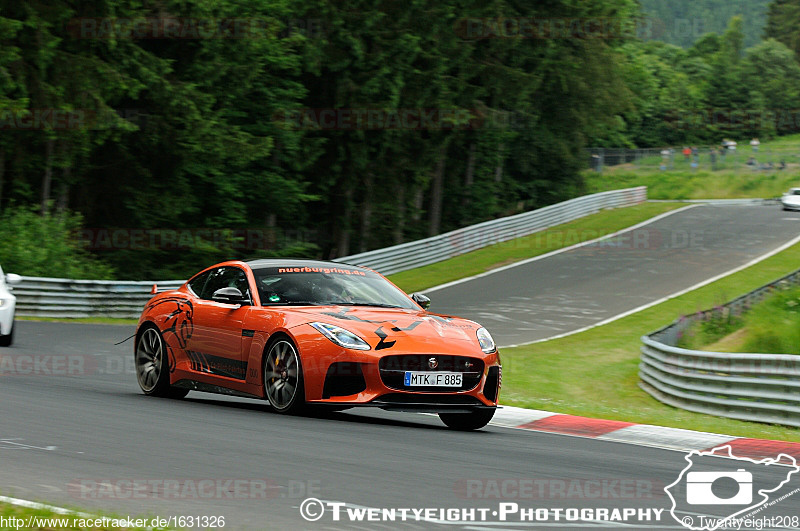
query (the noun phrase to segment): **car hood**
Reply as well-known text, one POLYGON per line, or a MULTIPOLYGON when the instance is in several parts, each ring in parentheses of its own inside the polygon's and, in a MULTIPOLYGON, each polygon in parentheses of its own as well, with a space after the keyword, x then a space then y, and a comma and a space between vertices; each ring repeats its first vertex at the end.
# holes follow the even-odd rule
POLYGON ((318 321, 336 325, 346 329, 360 336, 376 350, 391 348, 396 351, 453 352, 464 352, 466 342, 473 346, 470 350, 480 351, 475 331, 481 326, 474 322, 459 318, 429 313, 424 311, 342 306, 320 307, 291 309, 292 313, 302 315, 304 322, 308 323, 318 321), (455 349, 454 341, 459 344, 455 349))

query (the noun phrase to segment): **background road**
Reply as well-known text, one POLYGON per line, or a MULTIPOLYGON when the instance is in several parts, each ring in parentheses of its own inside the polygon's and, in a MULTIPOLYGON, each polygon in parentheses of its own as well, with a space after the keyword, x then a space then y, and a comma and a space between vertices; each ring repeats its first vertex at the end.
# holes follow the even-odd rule
MULTIPOLYGON (((227 529, 333 529, 530 528, 530 523, 499 522, 490 513, 489 522, 361 524, 332 521, 328 514, 314 525, 301 519, 298 507, 307 496, 365 507, 498 508, 499 502, 515 502, 527 508, 609 508, 670 509, 663 487, 676 479, 686 463, 681 452, 490 426, 475 434, 449 431, 435 416, 374 411, 344 412, 322 417, 284 417, 269 412, 263 402, 193 392, 181 402, 142 396, 136 383, 131 342, 113 345, 134 332, 131 326, 22 322, 18 323, 16 346, 0 351, 0 494, 93 510, 109 510, 121 515, 194 515, 225 516, 227 529), (166 493, 163 482, 178 481, 185 485, 205 479, 215 480, 214 494, 166 493), (544 490, 499 492, 497 484, 535 480, 544 490), (238 492, 228 479, 269 488, 238 492), (586 488, 588 481, 607 480, 598 497, 586 488), (125 486, 132 482, 153 488, 133 492, 125 486), (637 485, 625 495, 621 485, 637 485)), ((530 324, 537 312, 550 314, 552 323, 529 332, 549 333, 584 324, 659 297, 715 274, 722 263, 726 269, 780 245, 797 234, 797 217, 767 208, 699 207, 665 219, 654 227, 661 235, 696 230, 703 244, 674 249, 661 246, 632 250, 608 248, 581 249, 492 276, 435 293, 435 310, 457 301, 456 294, 478 294, 499 313, 530 324), (514 292, 536 308, 525 313, 514 292), (555 312, 563 304, 575 310, 555 312), (644 260, 649 265, 641 270, 635 267, 644 260)), ((800 515, 800 496, 793 496, 759 515, 800 515)), ((639 522, 652 529, 681 529, 665 511, 660 522, 639 522)), ((498 331, 501 341, 509 342, 513 323, 498 331)), ((575 525, 549 521, 538 525, 550 529, 575 525)), ((771 473, 776 482, 783 472, 779 469, 771 473)))
MULTIPOLYGON (((585 246, 432 292, 431 311, 462 316, 478 321, 489 329, 499 345, 512 345, 543 339, 585 327, 659 299, 741 265, 786 243, 800 234, 800 214, 783 212, 778 206, 725 206, 702 205, 678 212, 616 238, 585 246)), ((556 234, 549 237, 575 240, 576 234, 556 234)))

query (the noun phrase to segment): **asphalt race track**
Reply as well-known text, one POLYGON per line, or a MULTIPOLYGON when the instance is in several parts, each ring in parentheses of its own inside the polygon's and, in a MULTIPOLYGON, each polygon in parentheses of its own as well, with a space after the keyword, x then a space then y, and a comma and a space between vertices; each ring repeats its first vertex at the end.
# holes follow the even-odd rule
MULTIPOLYGON (((431 292, 431 311, 470 318, 486 326, 500 346, 514 345, 544 339, 585 327, 667 296, 741 265, 782 245, 800 235, 800 214, 783 212, 778 206, 725 206, 703 205, 678 212, 616 238, 592 244, 431 292)), ((543 243, 549 237, 576 241, 576 233, 542 235, 543 243)))
MULTIPOLYGON (((286 417, 270 413, 263 402, 194 392, 180 401, 142 396, 136 383, 131 342, 114 345, 134 332, 131 326, 20 322, 14 347, 0 351, 0 495, 90 510, 108 510, 122 516, 225 516, 225 529, 439 529, 605 528, 684 529, 668 514, 671 504, 663 489, 678 478, 687 463, 683 452, 490 426, 478 433, 448 431, 435 416, 362 410, 307 417, 286 417), (334 521, 330 505, 317 523, 302 519, 299 507, 307 497, 347 504, 341 508, 476 509, 475 515, 453 521, 369 522, 334 521), (622 523, 553 521, 555 509, 651 509, 649 522, 640 514, 622 523), (548 521, 522 522, 510 504, 505 521, 499 519, 501 502, 548 511, 548 521), (664 510, 656 521, 654 509, 664 510)), ((662 245, 644 249, 584 248, 434 293, 434 309, 451 311, 462 300, 467 314, 485 321, 504 342, 516 341, 512 322, 487 321, 474 301, 478 298, 504 317, 528 300, 537 309, 513 317, 527 323, 545 312, 544 306, 573 309, 547 312, 550 320, 541 327, 527 326, 525 339, 578 327, 683 288, 775 248, 798 234, 800 216, 765 207, 698 207, 663 219, 648 228, 668 238, 680 231, 697 232, 695 244, 675 249, 662 245)), ((800 516, 800 496, 791 496, 757 516, 800 516)), ((776 484, 786 475, 786 467, 774 467, 761 480, 776 484)), ((706 507, 680 515, 716 514, 706 507)), ((736 465, 721 460, 720 470, 735 470, 736 465)))

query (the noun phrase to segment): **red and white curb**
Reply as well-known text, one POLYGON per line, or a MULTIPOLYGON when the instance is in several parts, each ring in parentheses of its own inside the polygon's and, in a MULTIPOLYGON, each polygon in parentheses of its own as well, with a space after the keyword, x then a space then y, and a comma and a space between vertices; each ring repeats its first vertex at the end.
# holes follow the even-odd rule
POLYGON ((617 442, 680 451, 707 451, 722 445, 729 445, 734 456, 756 459, 767 458, 783 453, 800 460, 800 443, 739 437, 674 428, 610 420, 597 419, 507 406, 502 406, 496 413, 490 424, 496 426, 559 434, 606 441, 617 442))

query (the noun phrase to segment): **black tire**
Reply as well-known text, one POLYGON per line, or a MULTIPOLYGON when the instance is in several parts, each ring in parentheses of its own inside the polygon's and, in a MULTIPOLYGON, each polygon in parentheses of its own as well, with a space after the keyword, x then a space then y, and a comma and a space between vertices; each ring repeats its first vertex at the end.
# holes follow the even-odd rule
POLYGON ((480 409, 469 413, 439 413, 439 417, 445 425, 452 429, 462 431, 471 431, 480 429, 486 426, 491 421, 496 409, 480 409))
POLYGON ((292 341, 286 336, 278 336, 270 342, 266 350, 263 365, 263 383, 265 396, 275 412, 283 414, 295 414, 300 413, 306 409, 303 373, 301 361, 298 350, 292 341))
POLYGON ((184 398, 190 390, 170 386, 168 355, 166 344, 160 331, 154 326, 145 326, 137 338, 134 359, 137 376, 137 381, 144 394, 151 396, 170 398, 184 398))
POLYGON ((10 347, 13 343, 15 327, 15 323, 16 322, 12 321, 12 327, 10 333, 7 335, 0 335, 0 347, 10 347))

